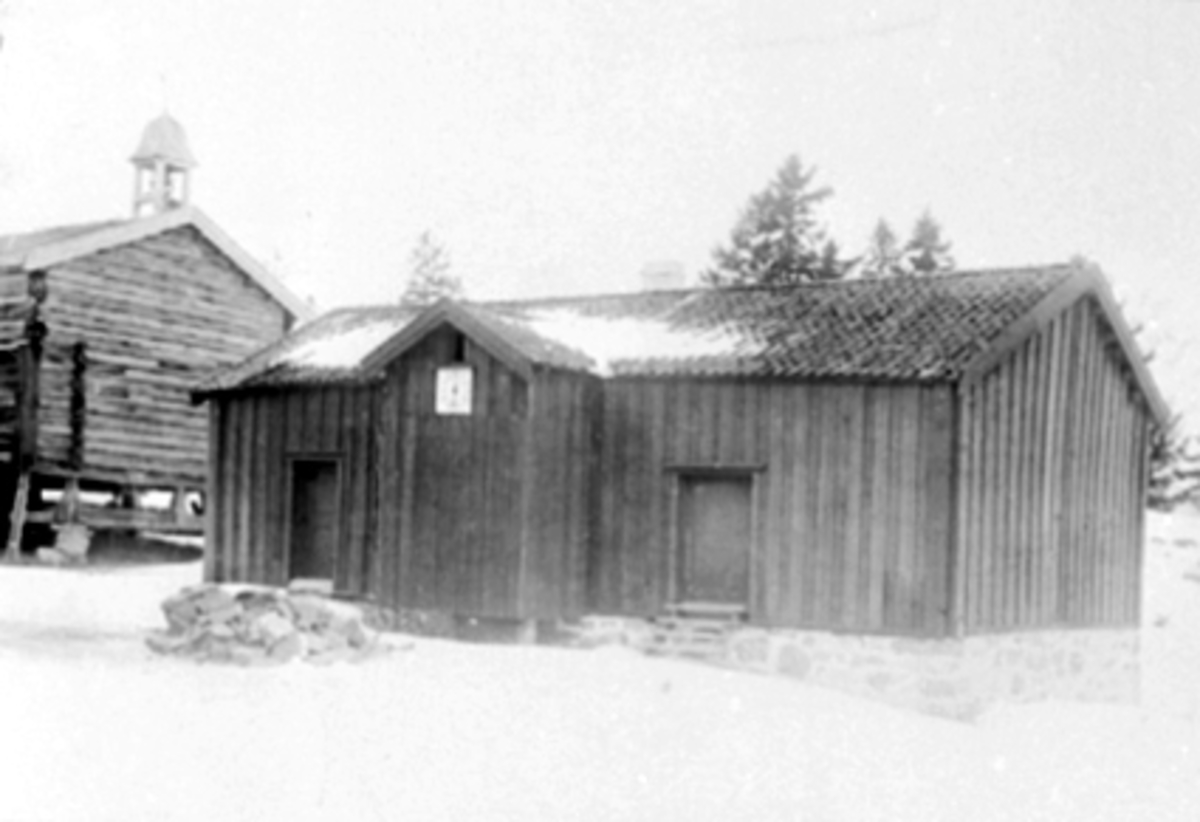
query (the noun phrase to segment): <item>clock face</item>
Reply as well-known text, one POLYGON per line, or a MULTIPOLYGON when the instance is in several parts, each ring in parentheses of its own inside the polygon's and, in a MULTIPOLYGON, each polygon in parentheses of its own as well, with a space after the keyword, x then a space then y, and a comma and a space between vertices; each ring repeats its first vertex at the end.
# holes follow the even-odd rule
POLYGON ((470 367, 458 366, 438 369, 436 373, 436 413, 448 415, 467 415, 471 414, 472 398, 472 383, 473 373, 470 367))

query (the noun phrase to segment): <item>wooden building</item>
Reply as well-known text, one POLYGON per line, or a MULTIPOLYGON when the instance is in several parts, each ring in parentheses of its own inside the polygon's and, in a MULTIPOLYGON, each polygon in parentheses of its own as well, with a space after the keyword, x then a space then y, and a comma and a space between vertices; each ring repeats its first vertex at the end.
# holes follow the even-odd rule
POLYGON ((649 616, 676 602, 702 600, 742 608, 751 625, 865 634, 942 637, 1064 626, 1135 626, 1139 615, 1140 553, 1149 436, 1167 412, 1099 271, 1075 264, 922 278, 834 282, 773 289, 686 290, 502 303, 442 303, 424 310, 387 307, 334 311, 200 387, 211 413, 208 578, 282 583, 292 577, 317 577, 389 605, 524 620, 598 614, 649 616))
POLYGON ((177 123, 165 115, 149 124, 135 157, 134 218, 60 227, 0 237, 0 462, 4 463, 1 502, 17 521, 9 549, 15 552, 24 521, 80 519, 92 526, 199 529, 202 524, 185 503, 190 492, 202 492, 206 484, 207 416, 190 402, 190 388, 209 371, 237 362, 286 333, 298 318, 307 316, 307 308, 187 199, 188 172, 194 163, 177 123), (140 511, 136 503, 153 490, 168 503, 140 511), (85 501, 106 497, 111 504, 95 509, 85 501), (53 510, 55 499, 69 510, 53 510))

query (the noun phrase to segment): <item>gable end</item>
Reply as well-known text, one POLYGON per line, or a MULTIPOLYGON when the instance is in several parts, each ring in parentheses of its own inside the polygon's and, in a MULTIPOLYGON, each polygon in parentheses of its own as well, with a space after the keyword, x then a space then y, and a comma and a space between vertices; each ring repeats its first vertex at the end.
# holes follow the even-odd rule
POLYGON ((362 371, 374 375, 384 370, 394 360, 413 347, 432 331, 444 325, 449 325, 474 341, 482 348, 513 371, 528 380, 532 379, 533 373, 532 365, 526 357, 504 339, 456 305, 448 301, 442 301, 432 306, 379 347, 362 362, 362 371))
POLYGON ((963 369, 962 381, 966 387, 977 384, 997 366, 1064 312, 1081 300, 1088 299, 1096 306, 1098 322, 1110 332, 1121 359, 1120 364, 1142 396, 1156 425, 1166 429, 1172 417, 1170 410, 1158 389, 1106 281, 1095 266, 1084 267, 1044 298, 1027 313, 1009 326, 992 345, 982 352, 963 369))

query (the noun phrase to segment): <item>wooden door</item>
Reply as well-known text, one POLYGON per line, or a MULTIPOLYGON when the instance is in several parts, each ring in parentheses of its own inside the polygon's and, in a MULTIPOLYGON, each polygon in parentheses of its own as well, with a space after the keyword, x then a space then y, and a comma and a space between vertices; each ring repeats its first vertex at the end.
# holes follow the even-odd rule
POLYGON ((751 479, 747 477, 683 477, 680 481, 680 551, 678 600, 747 604, 749 599, 749 563, 751 540, 751 479))
POLYGON ((339 494, 339 466, 337 461, 329 459, 300 459, 292 461, 292 483, 289 578, 334 579, 340 515, 339 494))

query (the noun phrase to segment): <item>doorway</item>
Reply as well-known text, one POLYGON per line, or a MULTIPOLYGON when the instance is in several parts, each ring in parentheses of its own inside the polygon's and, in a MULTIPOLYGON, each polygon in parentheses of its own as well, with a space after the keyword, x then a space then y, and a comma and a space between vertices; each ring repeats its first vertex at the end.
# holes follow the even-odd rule
POLYGON ((301 578, 333 579, 335 574, 340 514, 340 464, 335 458, 303 458, 291 460, 291 489, 290 530, 288 575, 290 579, 301 578))
POLYGON ((744 475, 710 476, 685 476, 680 476, 679 526, 678 600, 712 602, 745 605, 749 600, 749 565, 752 536, 752 478, 744 475))

